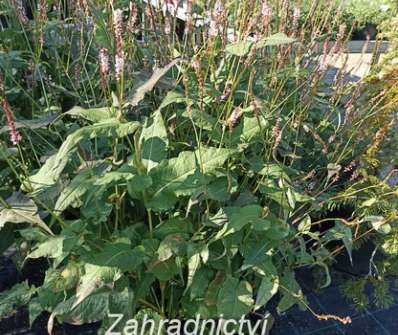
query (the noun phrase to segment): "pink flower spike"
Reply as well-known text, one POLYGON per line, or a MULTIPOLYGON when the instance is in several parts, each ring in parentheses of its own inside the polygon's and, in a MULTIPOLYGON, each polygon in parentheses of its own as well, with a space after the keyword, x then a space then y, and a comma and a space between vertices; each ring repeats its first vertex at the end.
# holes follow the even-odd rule
POLYGON ((17 145, 22 139, 22 137, 18 131, 16 127, 14 117, 9 104, 7 100, 4 98, 0 98, 1 104, 1 106, 5 114, 7 121, 7 122, 9 129, 10 135, 10 139, 13 144, 13 145, 17 145))

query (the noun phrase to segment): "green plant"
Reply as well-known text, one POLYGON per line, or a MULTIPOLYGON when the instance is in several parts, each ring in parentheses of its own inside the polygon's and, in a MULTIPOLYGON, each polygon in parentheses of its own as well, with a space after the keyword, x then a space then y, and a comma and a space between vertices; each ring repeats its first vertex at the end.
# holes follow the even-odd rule
POLYGON ((396 130, 396 114, 398 107, 398 98, 396 84, 398 70, 396 49, 398 24, 397 17, 384 22, 381 26, 381 38, 388 38, 391 44, 391 51, 386 54, 380 64, 376 66, 366 80, 368 84, 364 93, 370 98, 373 104, 383 103, 383 111, 372 116, 370 123, 380 128, 374 137, 372 144, 368 146, 366 153, 361 159, 361 179, 345 191, 344 201, 351 203, 355 209, 354 215, 363 217, 371 223, 371 227, 358 227, 356 234, 358 241, 353 247, 360 247, 364 236, 375 245, 372 256, 369 260, 369 271, 366 275, 355 278, 342 285, 342 289, 348 299, 358 308, 364 308, 371 302, 382 308, 390 306, 394 303, 391 292, 393 284, 391 278, 397 274, 397 202, 396 164, 397 160, 395 149, 397 141, 396 130), (373 300, 366 296, 365 291, 367 285, 373 287, 373 300))
POLYGON ((392 17, 396 14, 397 6, 397 1, 393 0, 365 0, 349 0, 347 4, 346 12, 350 15, 352 15, 359 25, 363 25, 371 23, 377 25, 381 24, 385 20, 392 17))
MULTIPOLYGON (((46 257, 52 261, 43 284, 36 288, 18 284, 5 299, 4 317, 15 306, 30 300, 29 309, 31 322, 43 311, 51 312, 49 327, 51 331, 55 319, 66 322, 87 322, 103 320, 103 330, 109 325, 108 313, 122 310, 128 318, 148 309, 162 318, 187 318, 199 314, 205 318, 237 318, 256 310, 277 294, 279 313, 296 304, 309 309, 320 320, 333 318, 347 324, 351 319, 330 315, 320 315, 311 309, 295 277, 295 270, 300 267, 321 268, 324 274, 323 287, 330 284, 329 266, 336 254, 345 248, 350 256, 356 228, 373 225, 362 212, 349 218, 341 217, 326 218, 325 214, 340 202, 349 201, 355 178, 354 163, 368 151, 378 127, 370 123, 371 117, 383 113, 383 105, 343 103, 345 95, 357 93, 358 88, 347 85, 339 72, 330 91, 323 83, 327 68, 327 47, 315 69, 311 59, 319 55, 318 42, 328 45, 331 37, 323 31, 333 31, 341 22, 330 20, 329 1, 319 1, 315 15, 308 15, 305 23, 290 20, 289 1, 272 3, 279 11, 271 14, 268 1, 217 1, 192 7, 196 15, 204 15, 210 10, 210 22, 204 26, 189 11, 184 32, 177 34, 178 23, 173 10, 165 12, 144 4, 128 7, 123 0, 112 3, 98 2, 75 9, 70 19, 73 24, 81 22, 80 11, 92 13, 93 29, 82 35, 82 50, 74 63, 85 76, 80 89, 73 91, 75 107, 66 111, 50 124, 59 127, 56 140, 43 124, 39 130, 57 149, 43 160, 28 159, 29 139, 38 134, 24 133, 14 157, 7 156, 11 149, 4 143, 4 158, 21 188, 8 197, 1 198, 0 226, 18 225, 17 243, 23 242, 22 259, 46 257), (146 13, 146 21, 138 22, 137 11, 146 13), (25 299, 12 299, 23 292, 25 299), (324 223, 331 223, 331 227, 322 228, 324 223)), ((73 34, 54 50, 51 39, 35 54, 38 68, 46 64, 52 73, 59 73, 59 85, 55 84, 54 104, 59 103, 64 82, 75 84, 67 75, 68 56, 77 44, 73 34), (53 54, 59 62, 47 61, 47 53, 53 54)), ((56 18, 44 23, 44 30, 62 31, 64 23, 56 18)), ((333 52, 339 53, 346 37, 342 34, 334 42, 333 52)), ((45 83, 36 94, 45 96, 54 85, 45 83)), ((35 29, 17 20, 29 33, 35 29)), ((11 79, 9 73, 5 78, 7 88, 11 79)))

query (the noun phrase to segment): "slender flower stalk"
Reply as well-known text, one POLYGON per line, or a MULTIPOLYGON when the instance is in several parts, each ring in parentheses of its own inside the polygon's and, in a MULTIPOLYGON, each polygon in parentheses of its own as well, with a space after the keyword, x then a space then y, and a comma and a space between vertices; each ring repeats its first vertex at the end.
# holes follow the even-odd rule
POLYGON ((193 5, 192 0, 187 0, 186 20, 185 33, 186 34, 192 33, 193 29, 193 24, 192 7, 193 5))
POLYGON ((38 16, 37 20, 39 32, 39 39, 40 49, 43 47, 44 43, 43 30, 45 23, 47 19, 47 1, 45 0, 40 0, 38 4, 38 16))
POLYGON ((123 46, 123 40, 122 36, 123 32, 123 12, 120 8, 114 11, 113 24, 115 40, 116 51, 115 56, 115 69, 116 79, 119 83, 122 81, 125 61, 123 46))
POLYGON ((210 17, 209 29, 208 33, 210 37, 215 37, 219 35, 223 17, 224 8, 222 3, 221 0, 217 0, 212 11, 211 10, 210 17))
POLYGON ((281 9, 281 13, 279 31, 282 32, 286 32, 287 28, 288 17, 289 13, 289 1, 287 0, 283 0, 282 2, 281 9))
POLYGON ((279 118, 277 119, 272 131, 272 135, 274 139, 274 143, 272 149, 272 155, 275 160, 277 160, 276 158, 277 150, 282 140, 282 131, 281 124, 282 120, 283 119, 279 118))
POLYGON ((340 53, 341 49, 345 34, 346 29, 346 25, 345 24, 341 24, 339 27, 338 34, 337 32, 336 40, 334 44, 330 53, 333 54, 335 53, 338 54, 340 53))
POLYGON ((262 5, 261 13, 262 17, 263 33, 264 35, 268 34, 270 30, 270 26, 272 15, 272 9, 270 4, 268 0, 263 0, 262 5))
POLYGON ((90 12, 89 7, 87 0, 77 0, 79 1, 79 5, 80 7, 84 12, 86 16, 90 16, 90 12))
POLYGON ((205 86, 204 79, 202 75, 201 62, 199 58, 197 56, 193 61, 193 66, 198 83, 201 101, 201 108, 203 111, 203 101, 205 93, 205 86))
POLYGON ((323 44, 323 54, 322 59, 319 65, 319 70, 322 74, 327 70, 329 65, 328 61, 328 57, 329 53, 328 52, 329 40, 327 39, 326 38, 323 44))
POLYGON ((172 31, 172 21, 170 16, 168 15, 165 16, 164 31, 166 35, 170 35, 172 31))
POLYGON ((27 16, 25 7, 23 4, 22 0, 12 0, 13 4, 14 5, 17 17, 22 24, 26 24, 30 21, 29 20, 27 16))
POLYGON ((135 27, 136 21, 137 23, 138 13, 138 9, 136 4, 132 1, 131 0, 129 6, 130 14, 127 25, 127 31, 130 33, 134 33, 135 27))
POLYGON ((149 21, 149 27, 152 32, 155 32, 156 30, 156 26, 155 22, 156 20, 155 13, 154 13, 152 5, 151 5, 148 3, 145 10, 146 17, 148 17, 149 21))
POLYGON ((108 87, 109 73, 109 54, 108 49, 104 48, 102 48, 99 53, 99 60, 100 70, 101 82, 104 92, 106 92, 108 87))
POLYGON ((292 36, 298 36, 299 21, 301 14, 301 9, 300 4, 297 4, 294 8, 293 14, 292 31, 292 36))
POLYGON ((238 107, 236 107, 233 111, 227 122, 228 124, 229 130, 232 131, 235 127, 240 118, 241 114, 241 109, 238 107))
POLYGON ((233 86, 233 81, 231 80, 227 80, 225 84, 224 90, 222 96, 220 98, 221 101, 225 101, 230 96, 233 86))
POLYGON ((10 106, 5 96, 5 94, 4 83, 1 74, 0 77, 0 105, 5 115, 7 122, 10 134, 10 139, 13 144, 13 145, 17 145, 22 139, 22 137, 18 131, 16 127, 15 120, 10 106))

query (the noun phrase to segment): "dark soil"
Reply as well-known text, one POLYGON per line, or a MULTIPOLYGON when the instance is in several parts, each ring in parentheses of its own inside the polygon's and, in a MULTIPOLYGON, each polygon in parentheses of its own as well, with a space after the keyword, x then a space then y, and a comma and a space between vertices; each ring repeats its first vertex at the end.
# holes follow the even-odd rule
POLYGON ((367 40, 368 37, 371 40, 375 40, 378 32, 376 26, 373 24, 368 24, 362 29, 353 31, 351 40, 367 40))

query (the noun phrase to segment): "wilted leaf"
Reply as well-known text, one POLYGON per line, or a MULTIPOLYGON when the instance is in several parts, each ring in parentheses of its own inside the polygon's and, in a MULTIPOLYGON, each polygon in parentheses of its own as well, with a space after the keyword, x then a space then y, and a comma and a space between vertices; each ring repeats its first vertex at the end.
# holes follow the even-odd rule
POLYGON ((390 233, 392 229, 390 224, 388 224, 384 218, 385 217, 379 216, 367 216, 361 221, 366 222, 370 222, 373 228, 378 232, 382 234, 388 234, 390 233))
POLYGON ((110 314, 113 313, 131 313, 131 304, 133 297, 133 293, 126 289, 121 292, 110 291, 98 292, 89 296, 83 301, 74 307, 76 297, 73 296, 67 300, 62 302, 55 307, 48 321, 47 327, 49 334, 51 334, 55 317, 61 317, 61 320, 68 323, 79 325, 100 321, 107 323, 115 319, 108 320, 110 314))
MULTIPOLYGON (((77 306, 87 297, 93 292, 97 289, 109 283, 113 283, 121 277, 121 272, 117 268, 111 267, 105 265, 101 266, 90 264, 85 264, 85 274, 81 277, 80 282, 77 288, 76 293, 76 299, 73 303, 72 308, 73 309, 77 306)), ((105 260, 105 264, 111 263, 113 255, 107 260, 105 260)))
POLYGON ((143 85, 138 88, 135 93, 132 99, 127 105, 127 106, 131 106, 133 107, 137 106, 140 101, 145 97, 145 94, 151 91, 159 80, 162 77, 176 64, 178 63, 179 59, 175 59, 167 65, 165 67, 155 70, 150 79, 143 85))

